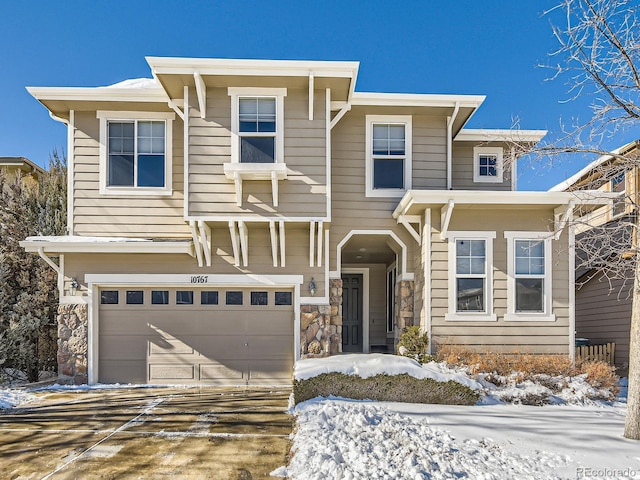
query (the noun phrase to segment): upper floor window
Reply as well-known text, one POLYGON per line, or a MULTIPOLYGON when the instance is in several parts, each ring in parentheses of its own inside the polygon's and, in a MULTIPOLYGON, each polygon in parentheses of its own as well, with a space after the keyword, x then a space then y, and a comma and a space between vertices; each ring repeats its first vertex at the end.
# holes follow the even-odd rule
POLYGON ((473 153, 474 159, 474 182, 500 183, 503 182, 503 149, 500 147, 474 147, 473 153))
POLYGON ((555 318, 551 313, 551 281, 552 275, 551 268, 551 238, 549 232, 505 232, 504 235, 508 242, 507 247, 508 262, 507 267, 508 274, 507 309, 505 320, 554 320, 555 318))
POLYGON ((407 189, 411 186, 412 120, 411 116, 389 116, 367 115, 366 146, 366 196, 402 196, 407 189))
POLYGON ((449 232, 447 236, 449 243, 449 312, 446 316, 446 320, 495 320, 496 316, 492 312, 492 276, 493 262, 492 255, 495 232, 449 232))
POLYGON ((105 194, 163 195, 171 193, 171 138, 172 119, 176 116, 172 113, 148 112, 112 112, 98 111, 97 116, 100 120, 100 193, 105 194))
POLYGON ((231 87, 228 90, 232 103, 231 113, 232 117, 232 163, 284 163, 284 118, 283 114, 286 89, 231 87))
POLYGON ((614 200, 612 210, 612 216, 616 216, 625 213, 626 207, 626 194, 625 196, 626 188, 626 177, 625 172, 621 172, 615 176, 610 180, 610 191, 614 193, 619 193, 620 196, 614 200))

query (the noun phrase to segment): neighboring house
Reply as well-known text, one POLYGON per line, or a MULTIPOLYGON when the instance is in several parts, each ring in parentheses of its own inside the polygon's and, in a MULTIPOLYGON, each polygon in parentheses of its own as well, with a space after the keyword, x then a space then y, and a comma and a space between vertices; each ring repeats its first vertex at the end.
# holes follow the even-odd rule
POLYGON ((639 173, 637 160, 622 162, 616 157, 621 154, 632 159, 639 154, 640 139, 614 150, 611 155, 601 156, 573 176, 549 190, 553 192, 585 190, 598 190, 615 194, 613 204, 590 212, 576 227, 579 241, 584 234, 593 248, 585 247, 590 252, 581 254, 578 241, 578 257, 576 261, 576 291, 575 296, 576 336, 589 339, 591 344, 615 343, 615 364, 623 374, 628 368, 630 328, 632 307, 631 289, 633 272, 629 270, 626 280, 620 277, 621 258, 632 249, 632 230, 620 226, 633 223, 638 197, 639 173), (607 271, 606 267, 597 267, 600 262, 604 264, 615 264, 617 276, 607 271), (597 241, 597 235, 612 236, 612 241, 597 241), (585 266, 586 256, 591 257, 591 262, 585 266), (593 231, 592 226, 600 229, 593 231))
POLYGON ((44 174, 45 170, 28 159, 24 157, 0 157, 0 169, 12 173, 20 172, 22 176, 30 175, 34 180, 38 180, 40 175, 44 174))
POLYGON ((432 351, 445 341, 494 350, 573 354, 573 257, 568 229, 550 234, 569 217, 579 197, 565 192, 516 192, 511 145, 537 143, 545 131, 469 130, 462 128, 483 102, 484 96, 374 93, 355 92, 358 62, 239 60, 147 57, 154 79, 129 80, 106 88, 28 88, 29 92, 69 128, 69 237, 29 238, 21 245, 45 258, 59 271, 61 292, 59 365, 61 376, 80 382, 267 384, 290 382, 292 362, 301 356, 374 351, 393 352, 399 334, 409 325, 419 325, 430 335, 432 351))

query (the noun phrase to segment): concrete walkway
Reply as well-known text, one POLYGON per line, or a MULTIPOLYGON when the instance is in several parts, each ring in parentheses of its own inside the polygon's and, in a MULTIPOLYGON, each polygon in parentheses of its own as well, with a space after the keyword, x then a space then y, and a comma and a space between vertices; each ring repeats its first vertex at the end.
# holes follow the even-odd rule
POLYGON ((0 471, 3 479, 234 479, 243 480, 269 478, 269 472, 286 463, 293 419, 286 412, 290 390, 242 389, 201 387, 197 388, 132 388, 79 391, 48 391, 38 393, 38 402, 0 414, 0 471))

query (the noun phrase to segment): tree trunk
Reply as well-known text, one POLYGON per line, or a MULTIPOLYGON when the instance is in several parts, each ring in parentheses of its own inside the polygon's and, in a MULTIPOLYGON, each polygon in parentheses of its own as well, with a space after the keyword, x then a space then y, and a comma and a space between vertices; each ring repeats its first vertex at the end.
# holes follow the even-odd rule
MULTIPOLYGON (((627 411, 624 434, 624 437, 636 440, 640 440, 640 257, 639 259, 640 252, 636 252, 636 259, 633 294, 629 349, 630 351, 627 407, 627 411)), ((636 237, 634 246, 637 251, 638 245, 638 231, 640 220, 639 214, 634 231, 636 237)))

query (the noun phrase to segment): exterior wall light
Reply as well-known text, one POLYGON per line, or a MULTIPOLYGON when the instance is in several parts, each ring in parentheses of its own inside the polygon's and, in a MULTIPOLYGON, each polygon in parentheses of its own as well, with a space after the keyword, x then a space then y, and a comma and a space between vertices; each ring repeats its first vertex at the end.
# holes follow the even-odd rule
POLYGON ((313 296, 315 295, 316 291, 316 286, 313 278, 312 276, 311 282, 310 280, 309 287, 310 295, 313 296))
POLYGON ((72 296, 76 296, 76 292, 79 287, 79 285, 76 279, 74 278, 72 278, 70 284, 70 292, 72 296))

